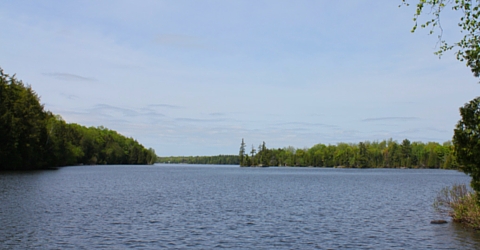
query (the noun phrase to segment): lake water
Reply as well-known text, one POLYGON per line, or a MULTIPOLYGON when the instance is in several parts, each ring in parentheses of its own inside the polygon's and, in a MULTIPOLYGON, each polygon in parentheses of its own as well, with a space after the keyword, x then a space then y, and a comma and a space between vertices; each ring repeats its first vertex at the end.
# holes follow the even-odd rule
POLYGON ((432 206, 434 198, 441 188, 457 183, 469 183, 470 177, 456 171, 432 170, 288 168, 243 168, 232 166, 155 165, 151 166, 98 166, 68 167, 57 170, 0 174, 0 249, 134 249, 203 249, 220 248, 245 249, 480 249, 480 234, 454 223, 439 225, 429 224, 432 219, 448 219, 435 213, 432 206))

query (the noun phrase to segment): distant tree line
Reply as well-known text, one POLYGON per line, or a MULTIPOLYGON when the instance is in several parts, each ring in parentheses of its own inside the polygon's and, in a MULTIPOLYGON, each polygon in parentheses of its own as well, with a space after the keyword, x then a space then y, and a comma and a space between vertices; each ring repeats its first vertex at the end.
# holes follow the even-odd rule
POLYGON ((453 153, 454 149, 450 141, 441 144, 434 142, 422 143, 424 142, 410 142, 407 138, 400 143, 391 139, 381 141, 353 143, 339 143, 336 145, 317 144, 310 148, 306 148, 300 149, 292 147, 273 149, 268 149, 264 142, 256 148, 252 145, 251 151, 247 152, 246 145, 243 139, 242 140, 239 155, 240 165, 244 167, 257 166, 296 166, 303 167, 307 166, 318 167, 336 167, 359 168, 434 168, 453 169, 458 167, 453 153))
POLYGON ((164 163, 185 164, 206 164, 229 165, 238 165, 240 162, 238 155, 219 155, 217 156, 178 156, 162 157, 158 157, 157 160, 158 163, 164 163))
POLYGON ((0 67, 0 170, 21 170, 40 169, 60 166, 84 164, 153 164, 156 158, 154 150, 145 148, 135 140, 121 135, 114 131, 101 127, 87 127, 76 124, 68 124, 59 116, 44 110, 37 95, 30 86, 25 86, 22 81, 18 80, 13 76, 6 75, 0 67))

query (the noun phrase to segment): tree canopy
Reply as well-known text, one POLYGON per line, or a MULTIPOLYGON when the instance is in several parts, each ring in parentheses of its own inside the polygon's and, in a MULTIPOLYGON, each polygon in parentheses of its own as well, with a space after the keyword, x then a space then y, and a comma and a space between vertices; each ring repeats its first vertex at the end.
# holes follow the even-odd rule
POLYGON ((466 103, 464 107, 460 108, 460 113, 462 118, 458 123, 454 132, 454 137, 455 151, 458 161, 461 165, 461 169, 472 177, 471 185, 474 190, 480 191, 480 138, 480 97, 478 97, 468 103, 466 103))
POLYGON ((158 157, 156 162, 160 163, 181 164, 204 164, 227 165, 238 165, 240 162, 240 157, 237 155, 219 155, 217 156, 180 156, 158 157))
MULTIPOLYGON (((451 142, 446 142, 442 144, 434 142, 422 143, 424 142, 410 142, 407 138, 400 143, 391 139, 388 140, 378 141, 372 142, 368 141, 356 143, 340 143, 333 145, 317 144, 310 148, 301 148, 287 147, 275 149, 270 149, 266 147, 265 142, 260 144, 257 151, 253 149, 251 155, 244 155, 243 161, 239 164, 244 167, 255 166, 266 166, 333 167, 362 168, 436 168, 451 169, 457 167, 453 152, 453 146, 451 142)), ((241 145, 245 145, 243 139, 241 145)))
POLYGON ((147 149, 132 138, 128 138, 103 127, 87 127, 76 124, 68 124, 59 116, 44 110, 44 106, 40 104, 40 99, 30 86, 26 86, 22 81, 18 80, 13 76, 6 75, 0 67, 0 170, 20 170, 39 169, 51 167, 82 164, 153 164, 157 156, 153 149, 147 149))

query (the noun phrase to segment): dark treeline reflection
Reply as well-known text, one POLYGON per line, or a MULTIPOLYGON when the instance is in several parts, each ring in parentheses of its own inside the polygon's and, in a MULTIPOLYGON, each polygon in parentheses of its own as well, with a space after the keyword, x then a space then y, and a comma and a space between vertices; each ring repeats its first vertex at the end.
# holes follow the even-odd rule
POLYGON ((6 75, 0 67, 0 170, 22 170, 39 169, 60 166, 84 164, 151 164, 157 159, 153 149, 147 149, 132 138, 127 138, 114 131, 101 127, 87 127, 76 124, 68 124, 59 116, 44 110, 37 95, 30 86, 25 86, 22 81, 18 80, 13 76, 6 75))
POLYGON ((257 149, 252 145, 251 150, 247 152, 246 145, 242 138, 239 156, 240 166, 299 166, 332 167, 367 168, 443 168, 448 169, 457 168, 457 164, 454 157, 453 150, 453 146, 450 141, 441 144, 434 142, 422 143, 424 142, 410 142, 407 138, 400 143, 391 139, 381 141, 353 143, 339 143, 336 145, 331 145, 317 144, 310 148, 306 148, 300 149, 292 147, 273 149, 268 149, 264 142, 257 149))

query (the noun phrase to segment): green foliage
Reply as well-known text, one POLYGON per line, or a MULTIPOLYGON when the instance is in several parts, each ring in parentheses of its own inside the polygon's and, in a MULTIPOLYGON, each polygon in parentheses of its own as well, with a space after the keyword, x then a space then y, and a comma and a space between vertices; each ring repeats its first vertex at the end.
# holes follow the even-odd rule
POLYGON ((480 229, 480 209, 478 193, 469 191, 464 183, 463 185, 453 185, 451 188, 447 187, 442 189, 437 196, 434 202, 434 207, 439 213, 448 215, 452 217, 453 221, 462 223, 476 229, 480 229))
POLYGON ((88 128, 77 124, 67 124, 62 118, 44 110, 37 95, 30 86, 26 86, 14 76, 9 76, 0 69, 0 170, 18 170, 39 169, 51 167, 81 164, 153 164, 156 158, 154 150, 145 148, 132 138, 127 138, 114 131, 101 127, 96 128, 92 127, 88 128))
MULTIPOLYGON (((480 76, 480 33, 478 32, 480 29, 480 0, 419 0, 416 6, 416 11, 413 18, 414 24, 411 32, 415 32, 419 25, 419 18, 424 14, 425 9, 429 9, 426 15, 430 15, 431 18, 420 24, 420 28, 430 28, 430 34, 433 34, 436 30, 440 32, 438 36, 440 46, 436 54, 440 56, 445 52, 457 48, 456 55, 458 60, 466 62, 466 64, 471 70, 476 78, 480 76), (443 31, 441 23, 441 14, 447 10, 455 11, 460 14, 459 16, 458 25, 463 35, 463 37, 458 41, 452 44, 442 39, 443 31)), ((408 6, 407 0, 402 0, 403 4, 408 6)))
POLYGON ((471 185, 474 190, 478 192, 480 191, 480 96, 465 104, 465 106, 460 108, 461 119, 457 124, 454 134, 453 142, 455 146, 455 153, 462 170, 463 171, 472 177, 471 185))
MULTIPOLYGON (((205 164, 228 165, 236 165, 240 164, 240 157, 237 155, 219 155, 217 156, 181 156, 159 157, 157 158, 156 162, 162 163, 181 164, 205 164)), ((249 157, 245 154, 244 159, 245 164, 247 164, 249 157)))
POLYGON ((338 143, 337 145, 331 145, 317 144, 310 148, 298 149, 291 147, 275 149, 267 149, 264 142, 259 147, 258 153, 253 147, 251 156, 245 159, 241 166, 288 166, 337 167, 360 168, 455 168, 457 167, 453 151, 453 147, 451 143, 447 142, 442 145, 435 142, 430 142, 426 144, 419 142, 411 142, 405 138, 400 145, 391 139, 378 142, 361 142, 357 144, 338 143))
POLYGON ((240 166, 244 166, 245 162, 245 151, 246 145, 243 138, 242 137, 242 141, 239 153, 239 162, 240 166))
POLYGON ((57 122, 50 131, 50 136, 53 143, 49 144, 52 147, 50 152, 54 155, 58 155, 61 157, 56 159, 57 165, 90 164, 153 164, 156 159, 156 155, 153 149, 146 149, 133 138, 127 138, 119 134, 115 131, 107 129, 103 127, 86 127, 75 124, 67 124, 63 121, 57 119, 57 122))
POLYGON ((14 76, 10 76, 6 74, 0 68, 0 165, 0 169, 11 169, 15 170, 28 169, 38 166, 43 167, 47 167, 47 160, 42 156, 46 155, 44 146, 47 140, 47 132, 45 124, 47 115, 40 104, 37 94, 32 90, 30 86, 26 86, 14 76))

